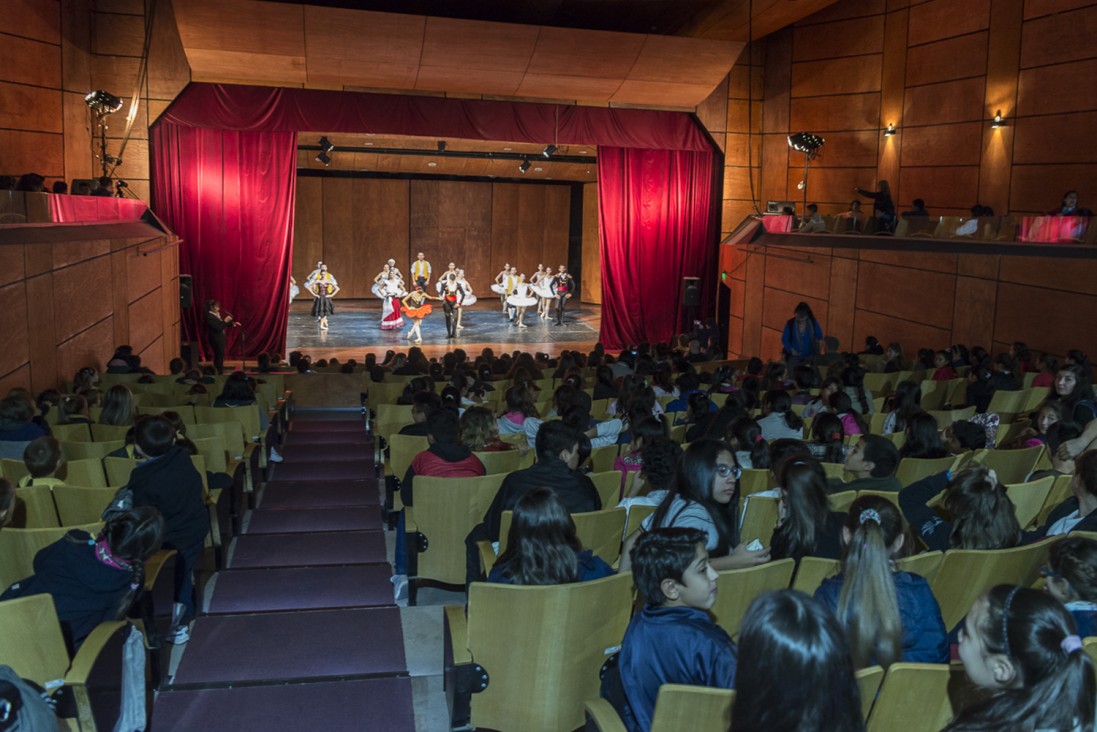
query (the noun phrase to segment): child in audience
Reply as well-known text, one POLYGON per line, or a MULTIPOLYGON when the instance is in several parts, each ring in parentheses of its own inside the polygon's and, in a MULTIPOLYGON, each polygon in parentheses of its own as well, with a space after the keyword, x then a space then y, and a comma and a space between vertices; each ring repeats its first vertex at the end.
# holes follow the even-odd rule
POLYGON ((862 437, 847 454, 844 469, 855 477, 848 484, 835 477, 829 481, 828 490, 833 493, 849 490, 865 490, 898 492, 903 488, 895 476, 901 458, 897 449, 891 441, 881 436, 868 434, 862 437))
POLYGON ((978 465, 956 473, 945 471, 916 482, 905 488, 899 494, 900 507, 911 528, 918 534, 929 550, 968 549, 999 549, 1017 546, 1021 541, 1021 529, 1016 518, 1014 505, 993 470, 978 465), (942 506, 951 517, 951 521, 945 521, 934 508, 925 505, 944 490, 942 506))
POLYGON ((1041 568, 1049 594, 1061 602, 1074 618, 1079 636, 1084 638, 1097 635, 1097 541, 1079 536, 1069 536, 1051 544, 1047 566, 1041 568))
POLYGON ((831 510, 828 499, 826 474, 819 462, 809 456, 795 456, 787 459, 783 464, 778 482, 781 500, 777 525, 772 535, 771 554, 774 559, 790 557, 798 561, 806 555, 838 560, 841 554, 841 531, 846 515, 831 510))
POLYGON ((519 386, 512 386, 505 392, 505 411, 498 419, 498 430, 501 435, 525 433, 524 424, 527 418, 540 418, 539 413, 532 401, 530 393, 526 388, 519 386))
POLYGON ((751 604, 741 625, 738 666, 735 679, 736 700, 732 710, 731 730, 741 732, 863 732, 865 725, 861 713, 861 702, 847 635, 831 612, 803 593, 790 590, 780 590, 762 595, 751 604))
POLYGON ((968 678, 978 687, 991 693, 960 710, 944 731, 1015 729, 1040 730, 1087 730, 1092 728, 1095 710, 1094 666, 1086 652, 1070 615, 1060 603, 1046 593, 1016 586, 998 585, 977 599, 965 619, 960 634, 959 654, 968 678))
POLYGON ((136 407, 132 393, 128 387, 123 384, 116 384, 108 389, 104 397, 103 407, 99 419, 100 424, 120 426, 133 426, 136 416, 136 407))
POLYGON ((15 490, 11 483, 0 477, 0 529, 9 524, 14 514, 15 490))
POLYGON ((848 396, 851 402, 852 410, 861 415, 868 415, 875 412, 875 407, 871 391, 864 387, 864 379, 865 373, 864 369, 858 366, 850 366, 843 370, 841 376, 844 391, 848 396))
POLYGON ((843 425, 839 417, 833 414, 825 412, 820 414, 812 421, 812 441, 807 446, 813 457, 820 461, 834 463, 845 463, 847 449, 844 443, 845 434, 843 425))
POLYGON ((1055 378, 1059 370, 1059 362, 1058 358, 1051 354, 1044 354, 1039 363, 1039 373, 1036 375, 1031 383, 1031 388, 1052 388, 1055 382, 1055 378))
POLYGON ((639 473, 632 483, 622 504, 628 506, 635 502, 641 502, 647 505, 658 506, 675 481, 677 464, 682 454, 682 447, 665 436, 658 436, 645 441, 640 453, 641 465, 639 473))
POLYGON ((622 491, 627 487, 631 473, 642 470, 642 449, 647 442, 658 437, 667 437, 667 430, 666 423, 660 418, 648 416, 633 423, 630 419, 630 441, 627 446, 627 452, 623 455, 617 455, 612 469, 622 472, 622 491))
POLYGON ((943 441, 949 454, 958 455, 987 447, 987 438, 985 428, 968 420, 957 420, 946 428, 943 441))
POLYGON ((505 549, 489 572, 487 581, 521 585, 552 585, 593 580, 612 575, 614 571, 606 562, 583 547, 576 534, 576 527, 570 514, 551 488, 537 488, 526 493, 515 506, 505 549))
POLYGON ((459 443, 467 447, 474 452, 489 452, 504 451, 515 449, 515 445, 501 441, 499 436, 497 422, 489 409, 481 406, 469 406, 459 418, 459 443))
POLYGON ((861 414, 854 410, 848 394, 841 390, 830 395, 830 412, 838 417, 842 423, 845 434, 849 435, 868 434, 869 429, 861 414))
POLYGON ((1063 366, 1060 370, 1048 399, 1058 398, 1063 404, 1063 414, 1080 425, 1086 425, 1097 417, 1097 406, 1091 382, 1090 371, 1088 364, 1076 363, 1063 366))
POLYGON ((905 544, 902 516, 895 504, 881 497, 869 495, 858 498, 851 506, 841 535, 844 551, 842 573, 825 579, 813 596, 834 612, 849 631, 854 662, 859 669, 876 664, 886 668, 893 662, 947 663, 949 659, 948 637, 939 606, 926 580, 919 575, 895 570, 894 560, 902 555, 905 544))
POLYGON ((62 398, 59 409, 59 424, 90 424, 91 422, 89 415, 88 403, 85 397, 78 394, 74 395, 67 395, 62 398))
POLYGON ((1043 527, 1037 530, 1037 538, 1066 534, 1073 531, 1097 531, 1097 450, 1090 450, 1079 456, 1074 462, 1074 475, 1071 486, 1073 495, 1050 512, 1043 527))
POLYGON ((43 485, 50 486, 63 484, 63 481, 56 476, 65 464, 61 451, 59 442, 51 436, 44 436, 31 441, 24 450, 23 461, 28 473, 19 480, 18 487, 24 487, 35 485, 43 485))
POLYGON ((910 380, 904 380, 897 385, 895 392, 890 399, 890 410, 885 419, 882 430, 883 435, 890 434, 905 430, 910 419, 923 411, 920 403, 922 396, 919 384, 910 380))
POLYGON ((891 342, 887 347, 883 364, 885 373, 894 373, 906 370, 908 368, 908 364, 904 358, 901 344, 897 342, 891 342))
POLYGON ((757 421, 749 417, 744 417, 733 422, 728 431, 728 442, 733 448, 736 460, 742 469, 768 469, 770 465, 769 460, 769 447, 762 433, 761 427, 757 421))
POLYGON ((900 451, 900 455, 904 458, 927 459, 935 459, 945 457, 949 454, 941 439, 939 428, 936 418, 928 413, 922 412, 911 417, 905 429, 906 440, 900 451))
MULTIPOLYGON (((691 444, 678 464, 676 484, 667 494, 655 512, 643 522, 643 532, 655 528, 678 527, 698 528, 706 533, 705 547, 713 557, 712 564, 718 570, 754 566, 769 561, 769 549, 748 550, 745 544, 739 543, 737 514, 740 470, 730 446, 721 441, 705 439, 691 444)), ((627 550, 636 539, 635 533, 626 543, 621 562, 621 571, 629 570, 627 550)))
POLYGON ((957 378, 957 374, 952 365, 949 351, 945 350, 937 350, 934 355, 934 365, 935 369, 931 380, 938 381, 947 381, 957 378))
POLYGON ((813 418, 820 413, 829 410, 829 401, 832 394, 842 390, 842 386, 839 380, 835 378, 827 378, 823 382, 818 395, 812 398, 807 401, 801 414, 802 419, 813 418))
POLYGON ((792 409, 791 397, 785 390, 770 390, 765 393, 762 410, 764 416, 757 421, 762 430, 763 437, 768 440, 784 438, 799 439, 803 438, 803 421, 792 409))
POLYGON ((95 537, 81 530, 73 529, 60 539, 38 551, 34 558, 34 575, 14 584, 0 596, 0 601, 44 593, 52 597, 62 629, 71 650, 75 651, 99 623, 123 618, 143 584, 143 562, 160 548, 164 526, 160 513, 152 507, 139 507, 112 517, 95 537))
POLYGON ((1032 420, 1031 427, 1022 434, 1022 447, 1033 447, 1047 444, 1047 434, 1052 425, 1061 422, 1063 418, 1063 405, 1057 400, 1049 400, 1040 407, 1032 420))
POLYGON ((712 621, 707 613, 717 597, 716 573, 707 556, 705 532, 694 528, 659 528, 645 533, 631 550, 631 564, 638 593, 646 600, 643 609, 633 616, 622 642, 618 666, 621 684, 627 703, 623 716, 630 732, 646 732, 650 727, 659 688, 667 682, 728 689, 732 687, 736 674, 736 646, 726 632, 712 621))

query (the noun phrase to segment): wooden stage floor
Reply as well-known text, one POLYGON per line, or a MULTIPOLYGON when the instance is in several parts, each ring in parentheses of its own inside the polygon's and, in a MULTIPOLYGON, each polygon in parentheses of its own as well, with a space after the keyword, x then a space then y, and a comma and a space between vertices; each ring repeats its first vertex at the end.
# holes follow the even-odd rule
POLYGON ((497 353, 516 350, 548 353, 556 357, 563 349, 591 351, 598 338, 601 316, 600 305, 579 303, 568 308, 563 326, 556 326, 554 319, 541 320, 533 307, 526 312, 525 322, 529 327, 524 329, 508 324, 497 300, 482 301, 465 311, 462 322, 464 327, 454 339, 446 339, 445 317, 439 304, 431 302, 434 311, 422 324, 422 345, 405 339, 411 324, 406 318, 404 329, 383 332, 380 328, 381 300, 336 300, 336 314, 329 318, 329 330, 321 331, 310 313, 312 301, 300 298, 291 305, 287 338, 287 353, 299 350, 315 359, 335 357, 342 361, 352 358, 362 362, 366 353, 375 352, 380 360, 388 349, 403 351, 417 344, 428 357, 438 356, 459 347, 474 357, 487 346, 497 353))

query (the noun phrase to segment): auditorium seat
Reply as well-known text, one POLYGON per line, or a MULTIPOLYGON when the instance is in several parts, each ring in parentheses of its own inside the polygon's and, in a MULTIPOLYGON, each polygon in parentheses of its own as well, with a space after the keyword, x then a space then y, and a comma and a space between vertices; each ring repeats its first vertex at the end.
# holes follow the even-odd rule
POLYGON ((901 729, 905 732, 937 732, 948 723, 953 714, 948 694, 950 667, 946 664, 901 663, 891 665, 884 676, 880 689, 867 720, 867 732, 890 732, 901 729))
POLYGON ((651 732, 675 732, 679 730, 689 730, 693 732, 727 732, 730 725, 735 696, 735 690, 678 684, 663 684, 659 690, 650 728, 651 732))
MULTIPOLYGON (((785 589, 790 586, 796 563, 791 557, 748 568, 719 571, 717 581, 718 593, 710 612, 718 623, 732 638, 736 637, 743 619, 751 603, 759 596, 769 591, 785 589)), ((768 546, 769 541, 763 542, 768 546)))
POLYGON ((1014 483, 1006 485, 1007 495, 1014 504, 1015 514, 1022 529, 1034 528, 1037 519, 1050 493, 1055 480, 1055 476, 1047 476, 1038 480, 1024 483, 1014 483))
MULTIPOLYGON (((609 508, 598 511, 571 514, 576 527, 576 532, 582 546, 611 565, 616 563, 621 553, 621 547, 626 521, 626 512, 624 508, 609 508)), ((501 516, 498 554, 502 554, 507 547, 510 527, 513 519, 513 511, 504 511, 501 516)), ((491 570, 488 565, 484 570, 491 570)))
POLYGON ((791 588, 812 596, 822 583, 824 579, 838 574, 841 570, 841 561, 811 556, 805 556, 801 560, 796 570, 795 576, 791 584, 791 588))
POLYGON ((15 489, 15 502, 9 526, 13 528, 55 528, 61 525, 50 487, 46 485, 32 485, 15 489))

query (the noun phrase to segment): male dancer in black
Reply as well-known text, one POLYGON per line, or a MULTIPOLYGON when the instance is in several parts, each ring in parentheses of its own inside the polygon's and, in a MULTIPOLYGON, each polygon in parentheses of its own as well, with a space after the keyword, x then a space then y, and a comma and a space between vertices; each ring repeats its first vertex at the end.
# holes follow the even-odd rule
POLYGON ((204 315, 208 338, 214 354, 214 366, 218 374, 223 373, 226 342, 226 328, 234 324, 233 318, 229 315, 222 316, 219 302, 212 299, 207 302, 207 311, 204 315))
POLYGON ((574 289, 574 280, 566 270, 566 265, 562 264, 558 266, 558 273, 552 278, 551 285, 555 297, 556 305, 556 325, 562 325, 567 301, 572 297, 574 289))
POLYGON ((443 284, 441 291, 443 302, 443 310, 445 317, 447 329, 447 338, 455 338, 458 316, 458 308, 463 302, 465 295, 465 289, 458 283, 456 272, 451 272, 442 280, 443 284))

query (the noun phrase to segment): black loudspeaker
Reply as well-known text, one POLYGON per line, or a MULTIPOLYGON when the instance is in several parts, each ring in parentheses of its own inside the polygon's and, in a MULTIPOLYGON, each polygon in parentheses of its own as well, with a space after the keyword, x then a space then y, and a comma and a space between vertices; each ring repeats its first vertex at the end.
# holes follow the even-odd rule
POLYGON ((683 277, 683 305, 696 307, 701 305, 701 294, 699 277, 683 277))
POLYGON ((179 280, 180 305, 182 309, 189 309, 193 307, 192 278, 190 275, 180 274, 179 280))
POLYGON ((195 368, 200 365, 199 344, 195 341, 182 341, 180 356, 184 361, 188 368, 195 368))

